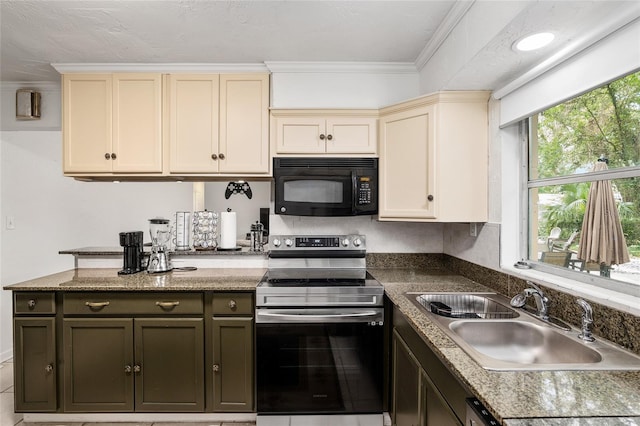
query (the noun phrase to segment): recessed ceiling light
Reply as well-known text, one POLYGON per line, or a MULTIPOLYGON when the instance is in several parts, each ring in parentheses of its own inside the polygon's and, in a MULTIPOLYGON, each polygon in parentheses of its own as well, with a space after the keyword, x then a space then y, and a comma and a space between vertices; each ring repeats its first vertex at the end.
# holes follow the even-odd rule
POLYGON ((519 51, 530 51, 534 50, 539 49, 551 43, 555 37, 553 33, 547 32, 543 32, 530 35, 522 38, 514 43, 514 48, 519 51))

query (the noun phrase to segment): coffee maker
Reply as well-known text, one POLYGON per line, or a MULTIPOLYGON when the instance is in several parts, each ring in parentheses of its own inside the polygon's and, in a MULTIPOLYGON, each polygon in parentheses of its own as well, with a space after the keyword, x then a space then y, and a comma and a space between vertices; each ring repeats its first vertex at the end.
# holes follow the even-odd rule
POLYGON ((169 260, 166 246, 170 239, 171 235, 171 230, 168 219, 158 218, 149 219, 150 225, 150 232, 152 243, 152 250, 149 257, 147 268, 147 272, 152 273, 159 273, 171 271, 173 269, 169 260))
POLYGON ((142 271, 143 241, 143 231, 134 231, 130 232, 119 232, 119 240, 120 244, 123 248, 123 269, 117 273, 120 275, 134 274, 142 271))

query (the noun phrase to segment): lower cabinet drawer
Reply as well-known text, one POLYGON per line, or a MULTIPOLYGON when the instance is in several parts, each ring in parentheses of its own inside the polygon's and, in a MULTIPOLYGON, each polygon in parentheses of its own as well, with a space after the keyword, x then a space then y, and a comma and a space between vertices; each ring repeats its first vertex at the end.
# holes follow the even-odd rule
POLYGON ((213 296, 213 300, 212 307, 214 315, 252 315, 254 306, 253 293, 247 292, 243 293, 223 292, 216 292, 213 296))
POLYGON ((63 297, 63 315, 126 315, 153 314, 170 315, 203 314, 203 295, 199 293, 125 293, 103 292, 81 292, 77 293, 65 293, 63 297))
POLYGON ((55 301, 55 293, 51 292, 14 292, 14 313, 19 315, 48 314, 55 314, 56 310, 55 301))

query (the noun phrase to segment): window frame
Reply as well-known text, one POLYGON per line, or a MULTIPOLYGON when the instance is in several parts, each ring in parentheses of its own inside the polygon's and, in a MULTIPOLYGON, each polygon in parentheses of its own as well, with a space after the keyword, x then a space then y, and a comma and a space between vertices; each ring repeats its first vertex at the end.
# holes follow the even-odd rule
MULTIPOLYGON (((538 238, 531 235, 531 226, 530 221, 532 202, 529 190, 546 186, 567 184, 640 177, 640 166, 611 169, 604 171, 593 172, 593 171, 550 178, 531 179, 529 171, 530 167, 529 155, 531 138, 535 127, 532 123, 536 117, 530 117, 521 121, 519 129, 520 134, 521 174, 520 178, 521 186, 520 212, 521 222, 519 249, 521 259, 529 259, 529 250, 531 238, 538 238)), ((534 270, 567 279, 593 285, 599 288, 609 290, 627 295, 636 297, 640 297, 640 285, 608 278, 547 264, 536 260, 527 260, 527 264, 534 270)))

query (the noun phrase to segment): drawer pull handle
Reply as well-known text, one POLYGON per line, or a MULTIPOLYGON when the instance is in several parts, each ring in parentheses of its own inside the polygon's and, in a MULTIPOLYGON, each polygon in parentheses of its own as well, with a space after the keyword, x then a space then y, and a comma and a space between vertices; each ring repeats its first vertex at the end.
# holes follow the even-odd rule
POLYGON ((139 374, 141 371, 141 366, 139 365, 134 365, 133 369, 134 373, 135 373, 139 374))
POLYGON ((124 369, 124 370, 126 374, 130 374, 132 371, 132 367, 130 365, 126 365, 124 369))
POLYGON ((30 299, 27 303, 27 305, 29 309, 34 309, 36 305, 36 300, 34 299, 30 299))
POLYGON ((236 310, 237 308, 237 302, 235 300, 231 299, 228 303, 228 307, 232 310, 236 310))
POLYGON ((179 305, 180 302, 178 301, 164 302, 157 301, 156 304, 156 306, 158 306, 163 309, 168 310, 170 310, 179 305))
POLYGON ((219 372, 220 370, 220 366, 218 364, 214 364, 213 367, 213 372, 219 372))
POLYGON ((48 364, 45 368, 45 372, 50 373, 53 371, 53 366, 52 364, 48 364))
POLYGON ((85 302, 85 305, 89 307, 90 309, 95 310, 99 310, 105 307, 110 305, 110 302, 108 301, 104 301, 106 302, 85 302))

